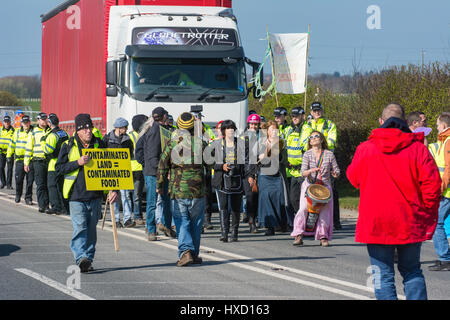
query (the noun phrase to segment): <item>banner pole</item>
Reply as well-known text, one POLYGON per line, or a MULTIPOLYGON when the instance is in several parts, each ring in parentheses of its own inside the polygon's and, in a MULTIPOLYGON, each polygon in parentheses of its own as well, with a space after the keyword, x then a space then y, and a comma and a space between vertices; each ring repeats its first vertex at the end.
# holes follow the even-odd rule
POLYGON ((273 81, 275 82, 274 91, 275 89, 275 96, 277 108, 279 107, 278 97, 277 96, 276 81, 274 68, 273 55, 272 47, 270 43, 269 33, 268 24, 267 26, 267 39, 269 44, 270 50, 270 56, 272 72, 273 81))
POLYGON ((306 64, 306 69, 305 80, 305 84, 304 103, 304 111, 306 112, 307 93, 308 87, 308 70, 309 52, 310 34, 310 24, 308 24, 308 38, 307 45, 306 64))

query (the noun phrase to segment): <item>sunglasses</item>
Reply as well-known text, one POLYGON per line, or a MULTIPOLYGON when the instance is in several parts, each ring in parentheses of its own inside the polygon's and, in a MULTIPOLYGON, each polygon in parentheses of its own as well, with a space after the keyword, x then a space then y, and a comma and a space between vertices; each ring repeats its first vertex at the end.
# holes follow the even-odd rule
POLYGON ((320 138, 320 135, 316 134, 317 135, 310 136, 309 139, 311 140, 315 138, 320 138))

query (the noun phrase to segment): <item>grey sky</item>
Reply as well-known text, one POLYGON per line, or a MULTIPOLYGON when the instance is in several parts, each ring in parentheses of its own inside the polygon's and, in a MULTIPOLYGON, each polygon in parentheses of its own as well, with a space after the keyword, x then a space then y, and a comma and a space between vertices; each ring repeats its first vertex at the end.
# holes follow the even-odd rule
MULTIPOLYGON (((448 62, 450 58, 450 0, 444 0, 320 0, 310 1, 288 0, 233 0, 234 13, 237 17, 246 54, 250 58, 257 61, 262 61, 268 42, 259 39, 266 38, 266 27, 272 33, 288 33, 307 32, 307 25, 311 24, 310 61, 309 74, 340 72, 342 74, 352 73, 355 66, 361 71, 378 70, 386 66, 412 63, 417 64, 421 63, 423 49, 425 63, 432 61, 448 62), (381 13, 381 29, 369 30, 365 24, 370 15, 365 12, 370 5, 378 5, 381 13)), ((10 1, 1 0, 0 8, 0 76, 13 75, 29 75, 40 74, 41 58, 41 30, 40 15, 52 9, 65 0, 18 0, 10 1)), ((266 73, 271 69, 268 64, 266 73)))

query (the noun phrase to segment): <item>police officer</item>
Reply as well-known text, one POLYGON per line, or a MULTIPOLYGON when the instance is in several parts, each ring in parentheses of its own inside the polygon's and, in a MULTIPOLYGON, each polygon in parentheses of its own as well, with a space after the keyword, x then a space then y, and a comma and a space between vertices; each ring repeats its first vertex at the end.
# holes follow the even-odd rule
POLYGON ((3 126, 0 132, 0 189, 3 189, 6 185, 7 189, 12 189, 12 177, 13 163, 12 158, 7 158, 7 151, 10 144, 13 138, 15 130, 11 124, 11 116, 5 115, 3 119, 3 126), (7 170, 5 176, 5 168, 7 164, 7 170))
POLYGON ((31 124, 30 118, 27 114, 21 117, 21 128, 16 130, 15 131, 14 136, 8 148, 7 155, 8 161, 12 161, 14 156, 16 162, 15 165, 15 173, 16 191, 15 202, 19 204, 23 191, 23 182, 26 175, 26 186, 25 201, 27 205, 32 205, 32 188, 34 180, 34 175, 33 164, 31 163, 27 172, 24 169, 25 146, 33 128, 31 124))
POLYGON ((286 140, 286 130, 289 126, 289 124, 286 119, 288 113, 286 108, 282 107, 277 107, 274 111, 273 116, 279 127, 279 136, 284 140, 286 140))
POLYGON ((47 124, 47 114, 40 112, 37 117, 38 126, 34 127, 27 139, 24 162, 24 169, 27 173, 30 169, 30 163, 33 163, 34 175, 34 179, 36 183, 36 190, 39 209, 39 212, 43 213, 48 209, 49 203, 49 199, 47 185, 48 165, 43 148, 43 142, 41 142, 41 138, 47 134, 50 130, 47 124))
POLYGON ((301 174, 301 168, 304 151, 305 153, 306 145, 301 140, 301 133, 305 117, 305 113, 302 107, 296 107, 291 110, 291 116, 292 122, 287 131, 287 151, 288 159, 287 176, 290 177, 290 191, 289 195, 290 201, 294 214, 298 212, 299 208, 301 185, 304 179, 301 174))
MULTIPOLYGON (((329 120, 324 118, 324 110, 322 104, 319 102, 313 102, 310 107, 311 111, 310 113, 311 117, 311 120, 309 120, 303 125, 302 132, 302 142, 307 144, 307 140, 313 130, 316 130, 322 133, 326 138, 329 150, 334 151, 336 146, 337 138, 337 130, 336 126, 333 122, 329 120)), ((338 230, 342 229, 340 221, 340 215, 339 200, 334 178, 332 178, 333 199, 334 211, 333 215, 334 219, 334 228, 338 230)))
POLYGON ((51 214, 61 214, 68 213, 68 203, 64 202, 62 193, 63 181, 63 177, 56 173, 55 167, 62 144, 69 139, 67 132, 59 128, 59 120, 56 114, 53 113, 48 116, 48 124, 51 130, 47 135, 42 137, 42 143, 44 146, 44 152, 48 161, 48 176, 47 176, 49 200, 51 208, 46 209, 46 213, 51 214))

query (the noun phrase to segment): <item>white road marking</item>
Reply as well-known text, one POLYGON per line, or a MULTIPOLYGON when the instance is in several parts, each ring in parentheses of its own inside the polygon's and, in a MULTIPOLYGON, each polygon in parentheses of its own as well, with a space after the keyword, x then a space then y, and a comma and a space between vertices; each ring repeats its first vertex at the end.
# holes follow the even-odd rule
MULTIPOLYGON (((293 268, 288 267, 255 259, 255 258, 248 257, 221 250, 213 248, 201 246, 200 250, 210 251, 237 259, 242 259, 271 268, 282 269, 293 273, 320 280, 368 292, 373 293, 373 289, 366 286, 361 285, 333 278, 312 273, 293 268)), ((242 263, 232 262, 228 264, 261 273, 274 277, 320 289, 334 293, 357 299, 372 299, 369 297, 365 296, 327 286, 304 280, 301 280, 296 278, 251 266, 246 265, 242 263)), ((177 245, 172 245, 159 241, 149 242, 149 243, 166 247, 174 250, 178 250, 177 245)), ((148 241, 142 237, 118 230, 118 234, 144 241, 148 241)), ((202 253, 202 257, 217 261, 227 261, 229 260, 216 257, 209 254, 202 253)), ((144 234, 143 230, 131 229, 127 230, 144 234)), ((162 236, 159 237, 163 239, 167 239, 172 242, 176 242, 177 240, 162 236)), ((57 216, 64 219, 70 220, 70 216, 57 216)), ((112 232, 111 228, 106 228, 102 231, 108 230, 107 231, 112 232)), ((399 295, 399 299, 405 299, 405 296, 399 295)), ((101 226, 99 225, 96 227, 101 230, 101 226)), ((7 201, 10 199, 2 199, 7 201)))
MULTIPOLYGON (((273 277, 296 283, 337 294, 345 296, 349 298, 364 300, 368 300, 372 298, 365 296, 342 290, 308 281, 304 280, 262 269, 257 267, 246 265, 242 263, 234 262, 230 262, 226 264, 244 269, 251 270, 251 271, 261 273, 273 277)), ((155 241, 150 243, 161 246, 177 251, 178 251, 178 246, 159 241, 155 241)), ((141 236, 135 235, 122 231, 118 231, 118 234, 144 241, 147 241, 141 236)), ((202 257, 215 261, 230 261, 223 258, 216 257, 209 254, 202 254, 202 257)), ((108 228, 103 230, 113 231, 108 228)), ((251 258, 247 258, 250 260, 255 260, 251 258)))
POLYGON ((81 300, 96 300, 74 289, 68 288, 68 287, 42 275, 27 269, 23 268, 16 268, 18 269, 13 269, 35 279, 55 289, 76 299, 81 300))

